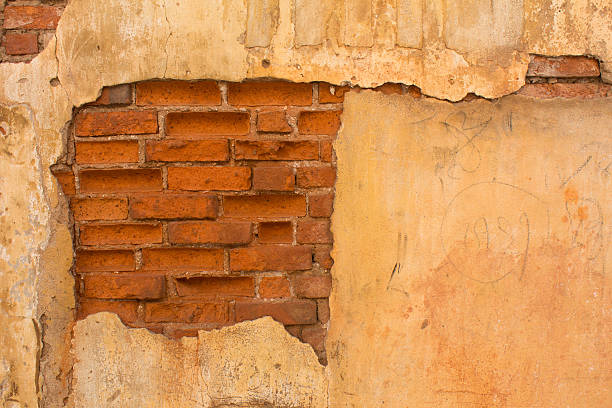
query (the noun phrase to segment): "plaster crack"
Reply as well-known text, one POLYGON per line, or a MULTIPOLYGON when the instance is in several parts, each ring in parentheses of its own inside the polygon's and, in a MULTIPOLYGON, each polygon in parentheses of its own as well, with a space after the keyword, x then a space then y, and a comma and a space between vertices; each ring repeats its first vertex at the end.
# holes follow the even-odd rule
POLYGON ((167 78, 166 77, 168 66, 169 55, 168 52, 168 45, 170 37, 173 35, 168 17, 167 10, 167 3, 164 3, 164 15, 168 28, 169 33, 166 39, 164 47, 165 59, 165 64, 164 69, 163 78, 167 78))

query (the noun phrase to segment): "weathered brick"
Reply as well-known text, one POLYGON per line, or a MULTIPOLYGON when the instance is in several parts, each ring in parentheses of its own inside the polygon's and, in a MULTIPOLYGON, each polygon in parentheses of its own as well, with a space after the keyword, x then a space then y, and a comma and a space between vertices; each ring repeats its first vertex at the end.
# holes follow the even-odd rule
POLYGON ((153 111, 115 111, 111 112, 89 112, 79 113, 75 120, 76 124, 75 127, 77 136, 100 136, 124 134, 141 134, 156 133, 158 129, 157 112, 153 111))
POLYGON ((325 166, 318 166, 316 167, 303 167, 297 169, 297 183, 298 187, 304 188, 327 187, 333 187, 336 179, 336 168, 325 166))
POLYGON ((187 303, 183 302, 179 303, 165 302, 145 303, 145 321, 150 322, 173 322, 196 323, 224 323, 228 321, 228 307, 226 303, 220 302, 193 302, 187 303))
POLYGON ((259 228, 258 239, 260 243, 293 243, 293 227, 292 223, 288 221, 289 222, 264 222, 259 224, 259 228))
POLYGON ((325 349, 325 341, 327 330, 323 327, 319 325, 303 327, 301 333, 301 337, 302 341, 311 345, 315 351, 320 352, 325 349))
POLYGON ((61 187, 64 194, 68 196, 76 194, 75 178, 72 171, 53 171, 53 175, 56 177, 58 182, 61 187))
POLYGON ((130 214, 133 219, 163 219, 186 218, 204 218, 213 219, 217 217, 219 204, 217 197, 213 195, 191 194, 141 194, 130 197, 130 214))
POLYGON ((287 133, 292 131, 292 129, 288 122, 287 117, 285 111, 273 111, 269 112, 259 112, 257 119, 257 130, 260 132, 266 132, 287 133))
POLYGON ((113 220, 126 219, 128 214, 128 206, 127 199, 123 198, 85 198, 81 199, 73 198, 70 203, 74 218, 79 221, 86 220, 113 220))
POLYGON ((612 88, 610 85, 597 83, 558 83, 550 84, 528 84, 522 87, 518 92, 518 94, 537 98, 554 98, 558 97, 565 98, 572 98, 587 99, 599 97, 606 97, 610 92, 612 88))
POLYGON ((330 224, 329 220, 306 220, 304 221, 300 220, 297 225, 296 238, 298 243, 332 243, 332 235, 330 229, 330 224))
POLYGON ((379 86, 375 88, 372 89, 375 91, 380 92, 386 95, 397 94, 402 94, 402 85, 397 83, 386 83, 384 84, 379 86))
POLYGON ((60 8, 51 6, 40 5, 38 6, 6 6, 4 9, 4 21, 3 25, 5 29, 13 29, 17 28, 22 29, 55 29, 59 20, 62 11, 60 8))
POLYGON ((309 196, 308 203, 308 207, 309 215, 313 217, 330 217, 332 213, 333 209, 333 201, 334 197, 333 193, 326 193, 324 194, 313 194, 309 196))
POLYGON ((168 227, 168 234, 170 243, 187 244, 192 243, 235 244, 243 244, 248 243, 252 240, 251 224, 247 222, 225 222, 203 221, 201 222, 183 222, 171 223, 168 227))
POLYGON ((129 84, 123 84, 115 86, 108 87, 104 87, 99 98, 91 105, 126 105, 132 103, 132 86, 129 84))
POLYGON ((333 159, 333 145, 331 141, 321 141, 320 144, 320 160, 324 162, 331 162, 333 159))
POLYGON ((289 271, 306 270, 312 268, 312 255, 310 247, 298 246, 272 245, 267 245, 263 246, 230 249, 230 269, 233 271, 289 271))
POLYGON ((339 86, 331 85, 327 83, 319 83, 319 102, 324 104, 329 103, 342 103, 344 100, 344 94, 352 89, 347 86, 339 86))
POLYGON ((335 135, 338 131, 341 123, 340 118, 342 111, 306 111, 300 113, 298 120, 298 129, 300 134, 315 135, 315 134, 326 135, 335 135))
POLYGON ((333 265, 333 260, 331 256, 331 246, 325 246, 317 245, 314 250, 314 261, 319 264, 320 267, 327 269, 331 268, 333 265))
POLYGON ((6 54, 11 55, 22 55, 33 54, 38 53, 38 39, 36 34, 32 33, 6 33, 3 44, 5 48, 6 54))
POLYGON ((304 216, 306 212, 306 201, 304 195, 261 194, 263 195, 231 196, 225 196, 223 199, 223 211, 225 216, 232 217, 279 217, 304 216))
POLYGON ((232 296, 255 297, 255 283, 253 277, 211 277, 207 276, 204 277, 180 278, 176 280, 176 288, 179 296, 232 296))
POLYGON ((83 295, 90 298, 111 299, 156 299, 164 297, 165 291, 165 278, 160 275, 147 275, 131 273, 127 274, 87 274, 83 276, 84 287, 83 291, 83 295))
POLYGON ((187 161, 227 161, 229 157, 229 144, 227 139, 215 140, 196 140, 192 141, 184 140, 169 139, 160 141, 146 141, 146 160, 170 162, 187 161))
POLYGON ((132 323, 138 320, 138 316, 137 312, 138 306, 138 302, 129 300, 125 301, 115 301, 80 298, 78 307, 77 320, 83 319, 89 315, 101 312, 109 312, 117 314, 123 323, 132 323))
POLYGON ((266 191, 293 191, 295 187, 295 177, 293 168, 285 166, 278 166, 276 167, 257 167, 253 168, 253 187, 255 190, 266 191))
POLYGON ((76 256, 76 272, 110 272, 131 271, 135 269, 135 261, 133 251, 127 250, 87 250, 83 251, 77 251, 76 256))
POLYGON ((110 170, 85 170, 81 171, 79 176, 80 182, 80 190, 84 193, 108 193, 131 192, 136 192, 159 191, 163 188, 161 170, 159 169, 114 169, 110 170))
POLYGON ((162 233, 161 224, 156 223, 154 224, 89 224, 80 226, 80 243, 83 245, 108 245, 131 244, 141 244, 162 243, 162 233))
POLYGON ((265 82, 260 81, 256 82, 230 83, 228 87, 228 104, 238 106, 242 105, 246 106, 277 105, 283 106, 286 105, 307 106, 312 104, 312 85, 308 83, 294 83, 279 81, 273 81, 265 82))
POLYGON ((166 133, 173 137, 188 138, 206 136, 243 135, 249 133, 250 123, 249 114, 245 112, 170 112, 166 118, 166 133))
POLYGON ((226 191, 249 190, 251 185, 251 168, 242 166, 238 167, 168 167, 168 188, 172 190, 181 190, 202 191, 207 190, 226 191))
POLYGON ((275 141, 270 140, 266 141, 236 141, 235 146, 236 160, 317 160, 319 156, 319 146, 317 141, 306 140, 302 141, 275 141))
POLYGON ((152 270, 200 270, 219 271, 223 270, 223 249, 193 248, 148 248, 142 250, 142 265, 143 269, 152 270))
POLYGON ((294 300, 278 302, 270 302, 237 300, 235 306, 236 321, 252 320, 266 316, 270 316, 274 319, 286 325, 305 324, 312 324, 316 322, 316 305, 314 302, 305 300, 294 300))
POLYGON ((197 81, 193 82, 183 81, 149 81, 136 84, 136 101, 137 105, 221 105, 221 95, 219 87, 215 81, 197 81))
POLYGON ((544 56, 533 55, 528 67, 527 76, 546 77, 598 77, 600 73, 599 63, 596 59, 582 56, 542 57, 544 56))
POLYGON ((76 159, 77 163, 84 164, 117 163, 131 163, 138 162, 139 158, 138 150, 139 152, 138 141, 134 140, 123 140, 119 141, 91 142, 76 142, 76 159))
POLYGON ((265 298, 283 298, 290 297, 291 295, 289 282, 286 277, 282 277, 263 277, 259 285, 259 293, 260 297, 265 298))
POLYGON ((330 317, 329 300, 327 299, 318 299, 317 302, 317 310, 318 320, 322 323, 324 324, 328 322, 330 317))
POLYGON ((296 275, 291 277, 291 285, 296 296, 306 298, 328 298, 331 292, 332 279, 330 275, 296 275))

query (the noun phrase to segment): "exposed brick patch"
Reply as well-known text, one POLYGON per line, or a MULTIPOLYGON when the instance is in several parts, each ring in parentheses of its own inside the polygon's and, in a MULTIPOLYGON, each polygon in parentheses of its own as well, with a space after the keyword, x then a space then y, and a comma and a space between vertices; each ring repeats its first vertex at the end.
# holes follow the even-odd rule
POLYGON ((6 6, 4 10, 4 22, 3 27, 6 29, 55 29, 62 11, 58 7, 42 5, 38 5, 36 6, 6 6))
POLYGON ((600 74, 599 62, 595 59, 581 56, 567 56, 554 58, 535 55, 531 57, 526 76, 567 78, 568 77, 598 77, 600 74))
MULTIPOLYGON (((162 332, 171 337, 196 334, 198 329, 210 329, 268 315, 285 324, 288 331, 313 346, 321 361, 325 361, 324 341, 329 320, 333 236, 330 229, 336 173, 333 143, 340 126, 343 99, 347 92, 360 92, 360 88, 334 87, 327 84, 295 84, 277 81, 227 84, 210 81, 153 81, 105 88, 96 102, 83 106, 75 114, 66 157, 52 169, 71 206, 74 225, 79 318, 100 311, 115 311, 126 324, 162 332), (227 89, 228 104, 222 101, 221 90, 227 89)), ((587 77, 566 79, 535 77, 539 83, 530 83, 519 92, 537 97, 597 97, 607 93, 610 87, 587 77)), ((389 84, 376 89, 387 94, 402 93, 421 98, 418 88, 389 84)), ((593 62, 582 62, 581 75, 592 73, 593 62)), ((568 73, 571 69, 562 64, 554 69, 568 73)), ((547 72, 540 63, 539 76, 547 72)))
POLYGON ((22 34, 18 33, 9 33, 5 36, 3 44, 5 48, 7 54, 12 55, 21 55, 34 54, 38 53, 38 38, 36 34, 32 33, 26 33, 22 34))

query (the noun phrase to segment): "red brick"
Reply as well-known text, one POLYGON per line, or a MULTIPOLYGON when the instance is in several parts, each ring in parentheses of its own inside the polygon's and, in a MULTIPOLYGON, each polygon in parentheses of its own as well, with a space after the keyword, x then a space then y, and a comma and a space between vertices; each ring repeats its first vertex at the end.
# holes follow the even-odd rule
POLYGON ((53 175, 56 177, 58 182, 61 187, 64 194, 68 196, 76 194, 75 179, 74 175, 72 171, 53 171, 53 175))
POLYGON ((292 131, 292 129, 288 122, 287 117, 285 111, 274 111, 270 112, 259 112, 257 119, 257 130, 260 132, 266 132, 287 133, 292 131))
POLYGON ((6 54, 11 55, 22 55, 33 54, 38 53, 38 39, 36 34, 32 33, 26 33, 22 34, 16 33, 6 33, 3 45, 5 48, 6 54))
POLYGON ((179 296, 234 296, 255 297, 255 285, 253 277, 207 277, 180 278, 176 280, 176 288, 179 296))
POLYGON ((298 120, 298 128, 300 134, 315 135, 313 134, 330 135, 334 135, 338 132, 341 122, 340 118, 342 111, 306 111, 300 113, 298 120))
POLYGON ((185 222, 171 223, 168 228, 169 241, 172 243, 185 244, 195 243, 228 244, 243 244, 248 243, 252 240, 251 224, 247 222, 225 222, 203 221, 201 222, 185 222))
POLYGON ((190 194, 143 194, 130 197, 130 214, 133 219, 152 219, 197 218, 199 219, 204 218, 213 219, 217 217, 218 211, 218 200, 216 196, 212 195, 190 194))
POLYGON ((166 133, 171 136, 176 137, 187 138, 216 135, 244 135, 249 132, 250 124, 249 114, 245 112, 170 112, 166 118, 166 133))
POLYGON ((238 300, 235 305, 236 321, 252 320, 266 316, 270 316, 274 319, 286 325, 305 324, 312 324, 316 322, 316 305, 313 301, 299 300, 295 300, 279 302, 266 302, 246 301, 238 300))
POLYGON ((402 94, 402 88, 401 84, 395 83, 386 83, 384 84, 379 86, 375 88, 372 89, 375 91, 380 92, 386 95, 397 94, 402 94))
POLYGON ((162 235, 161 224, 88 224, 80 226, 80 241, 82 245, 107 245, 130 244, 141 244, 162 243, 162 235))
POLYGON ((146 141, 146 156, 147 160, 170 162, 187 161, 227 161, 229 158, 229 145, 227 139, 217 140, 207 140, 193 141, 170 139, 159 141, 146 141))
POLYGON ((293 226, 291 222, 264 222, 259 224, 259 228, 258 239, 260 243, 293 243, 293 226))
POLYGON ((327 330, 323 327, 319 325, 303 327, 301 333, 301 337, 302 341, 311 345, 315 351, 320 352, 325 350, 325 341, 327 330))
POLYGON ((528 67, 527 76, 546 77, 598 77, 600 73, 599 63, 596 59, 582 56, 542 57, 544 56, 533 55, 528 67))
POLYGON ((263 277, 259 285, 259 293, 260 297, 265 298, 283 298, 290 297, 291 295, 289 282, 286 277, 263 277))
POLYGON ((117 163, 131 163, 138 162, 139 158, 139 150, 138 141, 134 140, 124 140, 120 141, 96 142, 76 142, 76 159, 77 163, 84 164, 117 163))
POLYGON ((87 112, 78 114, 75 121, 76 136, 100 136, 124 134, 140 134, 157 133, 158 127, 157 116, 157 112, 153 111, 115 111, 111 112, 87 112))
POLYGON ((3 25, 5 29, 13 29, 17 28, 22 29, 55 29, 59 20, 62 10, 56 7, 41 5, 39 6, 6 6, 4 9, 4 23, 3 25))
POLYGON ((104 87, 99 98, 91 105, 126 105, 132 103, 132 87, 129 83, 110 87, 104 87))
POLYGON ((329 220, 311 220, 303 221, 299 220, 297 225, 296 236, 298 243, 332 243, 332 235, 330 229, 330 224, 329 220))
POLYGON ((317 167, 303 167, 297 169, 297 183, 298 187, 304 188, 327 187, 333 187, 336 179, 336 169, 332 167, 322 166, 317 167))
POLYGON ((80 172, 80 190, 84 193, 107 193, 159 191, 163 188, 161 170, 159 169, 114 169, 112 170, 84 170, 80 172))
POLYGON ((352 89, 347 86, 338 86, 332 85, 325 83, 319 83, 319 103, 342 103, 344 100, 344 94, 352 89))
POLYGON ((309 196, 308 205, 309 215, 313 217, 330 217, 333 211, 333 201, 334 197, 333 193, 327 193, 325 194, 313 194, 309 196))
POLYGON ((326 298, 330 297, 332 281, 330 275, 321 275, 317 276, 305 275, 298 275, 291 277, 291 285, 296 296, 306 298, 326 298))
POLYGON ((328 141, 321 141, 320 144, 320 160, 324 162, 331 162, 333 159, 333 146, 332 142, 328 141))
POLYGON ((197 81, 193 82, 183 81, 150 81, 136 84, 136 101, 137 105, 221 105, 221 95, 219 87, 215 81, 197 81))
POLYGON ((81 221, 84 220, 112 220, 127 219, 128 211, 127 199, 123 198, 85 198, 81 199, 73 198, 71 201, 71 207, 75 220, 81 221))
POLYGON ((314 250, 314 262, 318 263, 321 268, 328 269, 333 266, 333 260, 331 256, 331 247, 321 246, 316 246, 314 250))
POLYGON ((311 249, 307 247, 301 246, 267 245, 261 246, 234 249, 230 250, 230 270, 235 271, 291 271, 306 270, 312 268, 312 256, 311 249))
POLYGON ((528 84, 522 87, 518 92, 518 94, 537 98, 554 98, 558 97, 565 98, 571 98, 588 99, 598 97, 606 97, 610 92, 612 87, 608 84, 592 83, 555 83, 553 84, 528 84))
POLYGON ((295 177, 293 168, 284 166, 282 167, 257 167, 253 168, 253 187, 255 190, 266 191, 293 191, 295 187, 295 177))
POLYGON ((311 141, 236 141, 235 146, 236 160, 317 160, 319 156, 319 146, 317 141, 311 141))
POLYGON ((158 275, 148 275, 129 273, 127 274, 88 274, 83 276, 84 286, 83 295, 90 298, 111 299, 156 299, 164 297, 165 291, 165 277, 158 275))
POLYGON ((330 317, 329 300, 327 299, 318 299, 317 302, 317 310, 318 320, 322 323, 324 324, 328 322, 330 317))
POLYGON ((164 302, 145 303, 145 321, 150 322, 173 322, 196 323, 224 323, 228 321, 228 308, 226 303, 218 302, 178 303, 164 302))
POLYGON ((238 106, 243 105, 247 106, 276 105, 284 105, 307 106, 312 104, 312 85, 308 83, 294 83, 278 81, 270 81, 268 82, 258 81, 256 82, 230 83, 228 87, 228 104, 238 106))
POLYGON ((133 251, 125 250, 90 250, 86 251, 78 251, 76 254, 76 272, 108 272, 131 271, 135 269, 135 261, 133 251))
POLYGON ((263 195, 231 196, 225 196, 223 199, 223 211, 225 216, 232 217, 279 217, 304 216, 306 212, 306 204, 305 197, 301 195, 261 194, 263 195))
POLYGON ((87 299, 81 298, 79 301, 77 320, 83 319, 89 315, 101 312, 109 312, 117 314, 123 323, 132 323, 138 320, 138 316, 137 312, 138 306, 138 301, 113 301, 93 299, 87 299))
POLYGON ((248 167, 168 167, 168 188, 172 190, 183 190, 202 191, 206 190, 223 191, 231 191, 246 190, 250 189, 251 183, 251 169, 248 167))
POLYGON ((150 249, 143 249, 142 253, 143 257, 142 263, 143 269, 154 270, 200 270, 219 271, 223 270, 223 259, 224 257, 222 249, 193 248, 154 248, 150 249))

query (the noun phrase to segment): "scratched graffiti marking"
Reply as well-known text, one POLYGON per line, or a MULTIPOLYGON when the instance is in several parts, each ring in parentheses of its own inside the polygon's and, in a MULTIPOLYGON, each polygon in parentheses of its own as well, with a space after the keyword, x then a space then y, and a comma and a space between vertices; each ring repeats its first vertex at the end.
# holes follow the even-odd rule
POLYGON ((529 257, 529 251, 536 233, 540 236, 547 233, 540 220, 546 219, 547 213, 543 202, 534 195, 516 186, 499 182, 493 181, 473 184, 459 192, 450 202, 443 218, 440 232, 441 244, 447 259, 454 269, 467 278, 483 283, 496 282, 512 274, 520 280, 525 272, 529 257))

